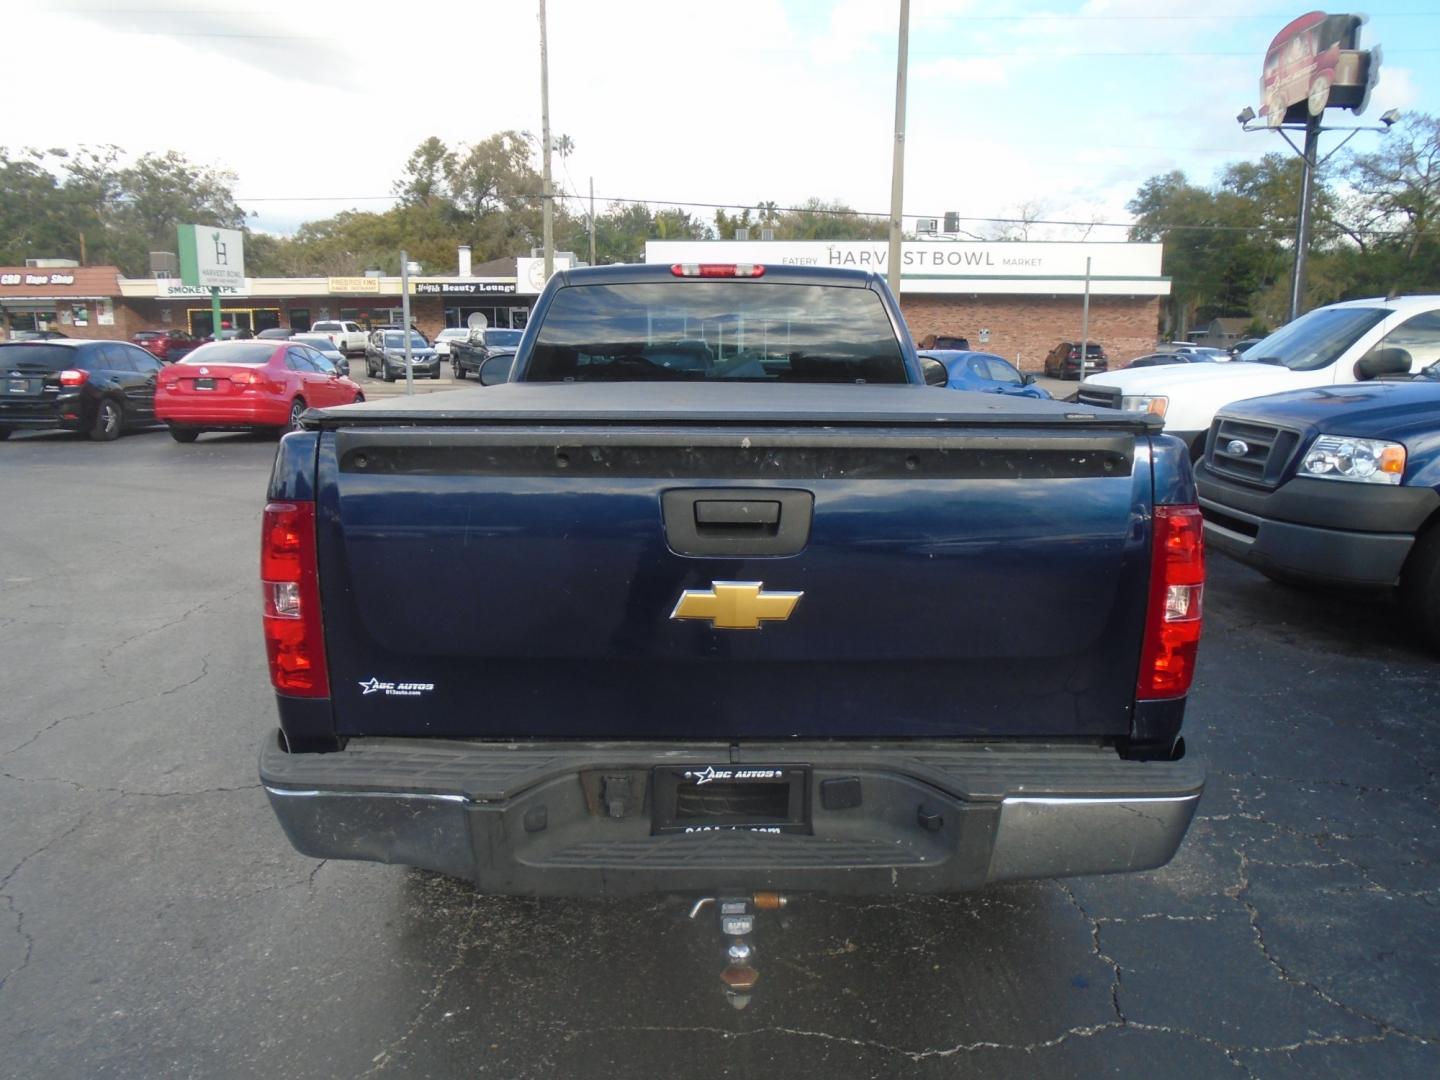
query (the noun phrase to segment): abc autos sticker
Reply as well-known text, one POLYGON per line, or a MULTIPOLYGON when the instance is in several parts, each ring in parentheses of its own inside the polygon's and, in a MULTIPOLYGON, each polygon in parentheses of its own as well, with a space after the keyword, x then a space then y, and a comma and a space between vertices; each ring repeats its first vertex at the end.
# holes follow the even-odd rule
POLYGON ((698 786, 714 781, 773 780, 782 778, 783 770, 774 768, 766 769, 716 769, 711 765, 702 770, 686 770, 683 774, 684 778, 694 781, 698 786))
POLYGON ((419 697, 426 693, 433 691, 435 687, 433 683, 403 682, 405 683, 386 682, 372 677, 358 683, 364 697, 376 693, 382 693, 388 697, 419 697))

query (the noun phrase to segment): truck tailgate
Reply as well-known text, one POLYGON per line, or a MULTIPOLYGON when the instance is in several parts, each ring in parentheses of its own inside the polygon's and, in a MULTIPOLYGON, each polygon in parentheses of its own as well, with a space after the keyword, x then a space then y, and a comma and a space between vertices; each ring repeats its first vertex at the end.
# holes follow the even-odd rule
POLYGON ((962 424, 635 423, 448 421, 395 426, 344 423, 345 409, 321 433, 318 468, 319 566, 332 694, 340 734, 507 738, 686 739, 1124 735, 1129 729, 1149 570, 1149 441, 1121 429, 962 424), (717 621, 759 622, 755 630, 716 626, 718 582, 763 583, 717 621), (801 593, 782 620, 779 608, 754 603, 775 593, 801 593), (673 618, 689 590, 694 618, 673 618))

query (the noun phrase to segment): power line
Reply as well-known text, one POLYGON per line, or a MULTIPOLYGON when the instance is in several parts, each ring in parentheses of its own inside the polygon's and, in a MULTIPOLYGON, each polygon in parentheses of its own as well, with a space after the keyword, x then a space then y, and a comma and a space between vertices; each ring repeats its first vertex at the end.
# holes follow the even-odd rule
MULTIPOLYGON (((1256 57, 1256 49, 1220 51, 1143 51, 1019 50, 997 51, 967 50, 961 58, 949 51, 916 51, 917 56, 954 58, 958 59, 993 58, 1062 59, 1067 57, 1086 58, 1191 58, 1256 57)), ((333 35, 248 33, 228 31, 213 31, 114 29, 107 32, 116 36, 148 36, 152 37, 292 41, 334 41, 333 35)), ((1388 56, 1440 53, 1440 48, 1399 48, 1385 50, 1388 56)), ((809 53, 809 47, 800 46, 795 48, 767 47, 765 51, 776 52, 809 53)))
MULTIPOLYGON (((987 216, 955 215, 955 221, 983 224, 1070 227, 1087 229, 1106 228, 1132 230, 1143 226, 1138 222, 1116 222, 1075 219, 1036 219, 987 216)), ((759 210, 758 204, 724 203, 595 195, 596 199, 611 205, 639 205, 667 208, 686 208, 720 210, 759 210)), ((1183 231, 1252 233, 1272 233, 1283 236, 1292 235, 1293 228, 1286 226, 1234 226, 1211 223, 1173 224, 1143 227, 1157 234, 1183 231)), ((842 208, 801 207, 773 207, 774 212, 780 214, 811 214, 822 216, 888 220, 889 212, 873 212, 842 208)), ((349 200, 320 197, 303 197, 291 200, 276 197, 250 198, 236 196, 236 203, 271 201, 365 201, 394 200, 398 195, 361 197, 349 200)), ((1403 231, 1358 228, 1344 231, 1355 234, 1380 237, 1401 236, 1403 231)), ((507 193, 504 198, 538 202, 544 196, 540 194, 507 193)), ((906 212, 904 218, 943 218, 945 213, 906 212)), ((558 198, 579 200, 580 196, 557 193, 558 198)))

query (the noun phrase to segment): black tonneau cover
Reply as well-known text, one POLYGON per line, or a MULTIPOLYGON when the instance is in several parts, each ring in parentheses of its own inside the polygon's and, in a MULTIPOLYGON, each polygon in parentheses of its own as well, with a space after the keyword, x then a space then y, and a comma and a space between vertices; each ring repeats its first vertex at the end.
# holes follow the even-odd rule
POLYGON ((545 422, 643 425, 698 422, 731 425, 989 425, 1123 431, 1139 435, 1160 433, 1164 421, 1151 415, 1044 400, 916 386, 810 385, 751 383, 517 383, 372 400, 359 404, 307 412, 304 426, 329 430, 357 426, 525 423, 545 422))

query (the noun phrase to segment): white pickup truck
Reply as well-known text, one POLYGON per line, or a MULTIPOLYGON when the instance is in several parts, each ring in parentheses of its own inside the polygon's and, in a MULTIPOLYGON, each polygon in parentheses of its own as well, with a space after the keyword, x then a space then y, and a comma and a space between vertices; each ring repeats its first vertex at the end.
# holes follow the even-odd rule
POLYGON ((312 324, 310 332, 326 336, 338 350, 347 356, 365 351, 369 333, 356 322, 340 320, 321 320, 312 324))
POLYGON ((1217 412, 1234 401, 1309 387, 1356 382, 1382 375, 1417 371, 1440 358, 1440 294, 1350 301, 1312 310, 1245 351, 1244 361, 1171 365, 1111 371, 1083 381, 1078 391, 1079 403, 1150 413, 1164 418, 1164 432, 1185 439, 1195 459, 1204 452, 1206 435, 1217 412))

